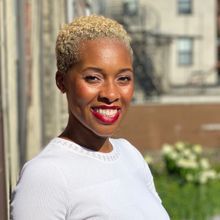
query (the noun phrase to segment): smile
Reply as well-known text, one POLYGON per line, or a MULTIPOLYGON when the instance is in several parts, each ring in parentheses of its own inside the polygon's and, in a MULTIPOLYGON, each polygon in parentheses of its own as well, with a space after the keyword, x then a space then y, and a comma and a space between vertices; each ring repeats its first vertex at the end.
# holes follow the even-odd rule
POLYGON ((92 110, 93 116, 103 123, 106 124, 112 124, 117 121, 120 115, 120 111, 121 112, 119 107, 113 106, 112 107, 106 106, 100 106, 98 107, 93 107, 92 110))

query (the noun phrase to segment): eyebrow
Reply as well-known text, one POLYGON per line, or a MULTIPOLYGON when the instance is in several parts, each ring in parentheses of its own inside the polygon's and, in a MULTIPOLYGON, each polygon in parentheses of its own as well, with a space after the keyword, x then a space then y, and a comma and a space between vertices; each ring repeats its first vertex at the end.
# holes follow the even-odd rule
MULTIPOLYGON (((105 74, 105 70, 104 72, 103 69, 97 67, 89 66, 90 67, 85 67, 87 68, 83 69, 83 72, 89 70, 93 70, 100 73, 105 74)), ((123 68, 119 70, 118 73, 120 73, 128 71, 133 73, 133 68, 123 68)))
POLYGON ((93 70, 97 72, 103 73, 103 70, 102 69, 97 67, 91 67, 93 66, 89 67, 91 66, 87 67, 84 69, 83 68, 83 72, 89 70, 93 70))
POLYGON ((128 71, 133 73, 133 68, 123 68, 118 72, 120 73, 128 71))

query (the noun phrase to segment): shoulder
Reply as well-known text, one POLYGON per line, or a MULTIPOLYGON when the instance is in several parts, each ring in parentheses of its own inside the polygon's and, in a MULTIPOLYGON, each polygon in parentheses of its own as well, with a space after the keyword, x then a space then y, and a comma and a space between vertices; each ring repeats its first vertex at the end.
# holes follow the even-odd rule
POLYGON ((42 180, 43 183, 44 181, 44 186, 47 182, 49 183, 55 182, 57 185, 62 184, 63 186, 66 181, 61 170, 60 165, 62 163, 62 159, 61 155, 60 150, 57 149, 55 145, 54 145, 50 142, 41 152, 32 159, 25 163, 20 173, 20 175, 19 182, 30 183, 34 183, 34 185, 40 185, 42 180))
POLYGON ((136 149, 137 150, 129 141, 123 138, 111 138, 110 140, 113 145, 124 146, 125 146, 130 149, 136 149))
POLYGON ((123 138, 111 138, 110 140, 112 144, 120 147, 124 147, 124 151, 125 150, 133 151, 139 154, 140 154, 140 153, 136 147, 127 140, 123 138))
POLYGON ((65 182, 65 178, 64 178, 62 173, 56 165, 53 160, 51 160, 47 158, 36 157, 25 164, 21 170, 19 182, 23 183, 24 184, 31 184, 34 186, 39 186, 42 184, 46 185, 48 182, 48 186, 51 183, 58 185, 63 186, 65 182))
POLYGON ((132 144, 127 140, 122 138, 113 139, 112 137, 111 142, 111 143, 117 147, 118 148, 119 148, 123 155, 130 156, 136 159, 143 160, 144 160, 143 156, 142 155, 138 149, 132 144))
POLYGON ((11 207, 14 218, 25 219, 57 219, 57 216, 60 215, 65 216, 66 212, 69 206, 69 197, 68 192, 67 181, 63 174, 54 160, 51 160, 49 156, 44 156, 44 154, 41 154, 36 157, 25 164, 22 169, 20 175, 18 182, 13 192, 12 196, 11 207), (33 213, 37 214, 33 218, 33 213), (21 210, 26 210, 25 213, 21 210))
POLYGON ((33 200, 33 196, 39 199, 44 198, 50 198, 54 197, 59 196, 63 198, 67 198, 68 185, 66 179, 61 171, 52 161, 41 157, 36 157, 25 164, 22 169, 20 173, 19 179, 15 188, 13 192, 13 196, 15 201, 23 201, 27 199, 33 200))
POLYGON ((111 139, 111 141, 115 146, 120 148, 120 151, 124 158, 125 156, 129 161, 134 160, 135 160, 135 163, 140 165, 144 170, 145 174, 146 172, 148 177, 149 176, 151 179, 151 172, 149 167, 143 156, 139 150, 132 144, 127 140, 122 138, 118 138, 120 139, 111 139))

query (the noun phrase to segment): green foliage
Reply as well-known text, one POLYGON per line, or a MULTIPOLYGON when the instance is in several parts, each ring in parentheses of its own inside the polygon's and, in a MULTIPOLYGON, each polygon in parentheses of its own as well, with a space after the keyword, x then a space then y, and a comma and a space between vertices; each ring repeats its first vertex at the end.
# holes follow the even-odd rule
POLYGON ((183 142, 178 142, 173 145, 170 145, 166 144, 163 146, 162 153, 163 158, 165 163, 165 167, 168 173, 171 175, 178 177, 180 181, 185 182, 192 182, 196 184, 204 184, 210 181, 210 180, 219 179, 219 175, 215 170, 211 168, 209 161, 206 158, 202 157, 202 146, 198 145, 191 144, 183 142))
POLYGON ((190 183, 181 184, 176 177, 172 177, 165 174, 161 175, 155 174, 154 177, 156 187, 159 194, 163 202, 164 206, 168 212, 172 220, 209 220, 213 218, 210 218, 216 215, 220 215, 220 180, 215 180, 210 182, 204 185, 197 185, 190 183))
POLYGON ((215 169, 210 165, 209 159, 205 158, 201 145, 195 145, 183 142, 178 142, 172 145, 165 144, 162 149, 162 163, 155 163, 150 155, 145 156, 145 159, 148 163, 153 173, 155 184, 164 206, 168 212, 172 220, 213 220, 215 216, 219 217, 214 219, 220 219, 220 164, 216 160, 215 169))

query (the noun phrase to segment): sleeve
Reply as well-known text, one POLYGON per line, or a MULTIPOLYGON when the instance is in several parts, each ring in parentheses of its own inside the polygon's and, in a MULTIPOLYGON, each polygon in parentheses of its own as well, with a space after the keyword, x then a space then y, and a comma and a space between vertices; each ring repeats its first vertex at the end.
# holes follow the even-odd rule
POLYGON ((22 170, 19 181, 14 191, 12 196, 11 209, 11 220, 64 220, 67 213, 67 198, 66 187, 63 175, 56 167, 55 165, 48 163, 48 161, 39 161, 36 163, 34 162, 26 164, 22 170))
POLYGON ((156 190, 152 174, 148 165, 144 160, 145 165, 145 169, 147 181, 147 185, 148 189, 152 192, 159 201, 161 204, 162 202, 156 190))

